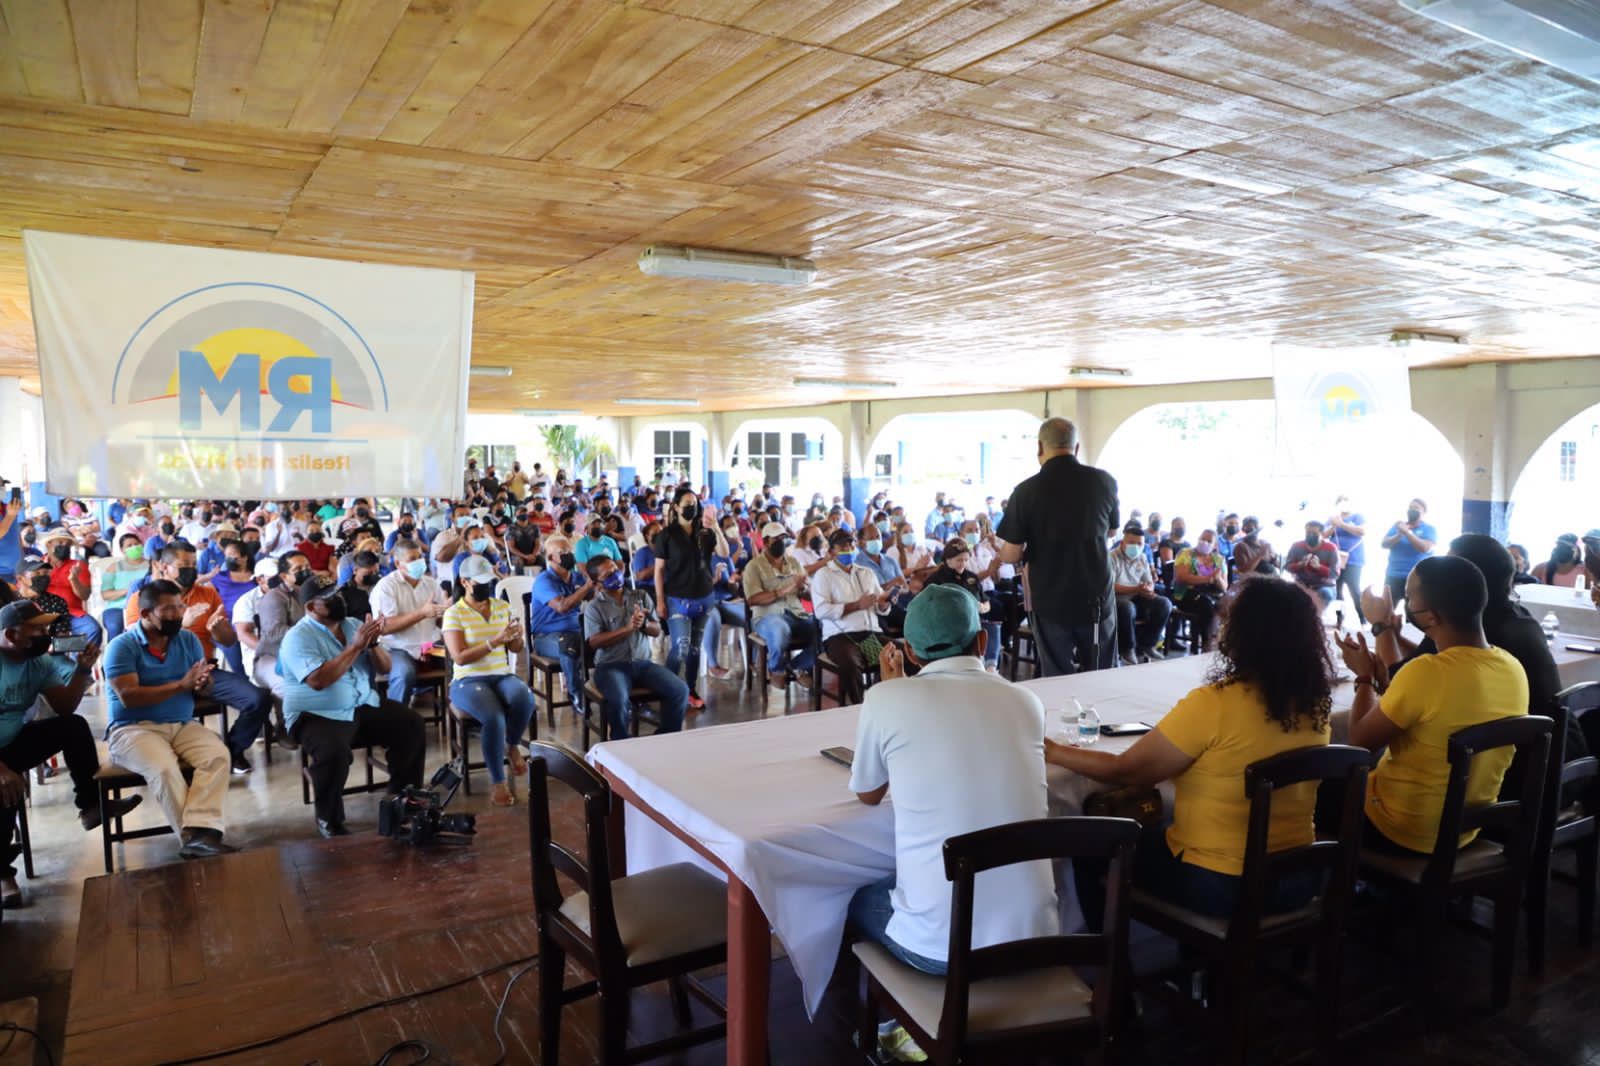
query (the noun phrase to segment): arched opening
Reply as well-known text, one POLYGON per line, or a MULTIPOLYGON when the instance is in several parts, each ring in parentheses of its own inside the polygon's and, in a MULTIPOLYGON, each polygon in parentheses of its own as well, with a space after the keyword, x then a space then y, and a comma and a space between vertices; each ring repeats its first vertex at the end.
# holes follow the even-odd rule
POLYGON ((873 489, 883 489, 912 512, 931 504, 937 491, 947 492, 972 513, 988 495, 1003 501, 1017 483, 1037 472, 1038 417, 1020 409, 962 412, 914 413, 895 416, 878 431, 869 450, 873 489))
POLYGON ((753 419, 740 424, 729 438, 729 487, 742 486, 747 495, 759 492, 764 484, 784 487, 798 494, 821 493, 831 498, 842 492, 845 457, 843 437, 837 427, 826 418, 753 419))
POLYGON ((1303 536, 1305 521, 1328 519, 1337 495, 1349 494, 1368 531, 1366 577, 1380 577, 1388 555, 1378 544, 1391 525, 1403 518, 1410 498, 1423 498, 1442 545, 1460 533, 1464 471, 1461 457, 1434 425, 1414 412, 1407 417, 1390 451, 1397 461, 1387 463, 1349 462, 1333 453, 1310 469, 1279 469, 1274 459, 1275 406, 1271 399, 1157 404, 1132 415, 1110 435, 1097 464, 1117 478, 1124 517, 1133 509, 1161 514, 1165 522, 1182 515, 1192 533, 1215 525, 1223 513, 1256 514, 1273 546, 1282 553, 1303 536))
POLYGON ((1600 497, 1600 404, 1577 414, 1553 432, 1532 455, 1513 485, 1507 522, 1510 541, 1524 545, 1535 564, 1547 559, 1557 538, 1566 532, 1580 534, 1600 523, 1595 513, 1595 500, 1600 497))

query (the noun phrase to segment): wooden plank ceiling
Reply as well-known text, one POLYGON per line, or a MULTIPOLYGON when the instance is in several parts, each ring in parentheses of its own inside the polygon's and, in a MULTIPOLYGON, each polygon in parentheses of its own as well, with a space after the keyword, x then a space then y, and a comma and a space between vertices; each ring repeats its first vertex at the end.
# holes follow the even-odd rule
POLYGON ((895 380, 909 395, 1062 385, 1071 365, 1125 365, 1140 383, 1263 374, 1271 342, 1332 348, 1373 343, 1407 324, 1469 334, 1471 359, 1564 356, 1600 351, 1600 88, 1412 16, 1388 0, 0 0, 0 372, 37 374, 20 245, 23 227, 476 270, 475 363, 513 365, 514 377, 473 379, 474 409, 565 408, 617 414, 616 396, 689 396, 719 410, 870 394, 796 392, 795 375, 895 380), (633 260, 652 241, 813 256, 820 279, 804 289, 655 280, 638 273, 633 260))

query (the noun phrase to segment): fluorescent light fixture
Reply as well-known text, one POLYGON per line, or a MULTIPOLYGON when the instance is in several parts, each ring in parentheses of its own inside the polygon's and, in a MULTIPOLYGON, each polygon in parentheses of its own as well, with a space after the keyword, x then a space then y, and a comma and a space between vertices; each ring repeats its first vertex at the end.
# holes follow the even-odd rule
POLYGON ((1400 0, 1401 4, 1412 11, 1525 56, 1559 68, 1589 80, 1600 81, 1600 4, 1592 0, 1400 0))
POLYGON ((643 250, 636 263, 644 274, 661 277, 752 283, 802 285, 810 283, 816 275, 816 266, 812 261, 801 258, 670 245, 652 245, 643 250))
POLYGON ((520 416, 532 418, 564 418, 581 416, 581 412, 574 409, 518 409, 514 412, 520 416))
POLYGON ((635 406, 659 406, 698 407, 700 403, 699 399, 681 398, 622 397, 614 399, 612 402, 618 405, 635 406))
POLYGON ((1123 379, 1131 376, 1131 371, 1125 368, 1085 366, 1087 367, 1071 367, 1068 371, 1069 377, 1103 379, 1123 379))
POLYGON ((1390 334, 1388 343, 1394 347, 1439 346, 1463 346, 1467 343, 1462 336, 1435 331, 1404 329, 1397 329, 1390 334))
POLYGON ((486 365, 471 365, 469 373, 473 376, 498 377, 504 378, 512 376, 514 370, 508 366, 486 365))
POLYGON ((891 390, 898 387, 896 383, 891 381, 817 377, 798 377, 793 379, 792 384, 797 387, 807 387, 864 390, 891 390))

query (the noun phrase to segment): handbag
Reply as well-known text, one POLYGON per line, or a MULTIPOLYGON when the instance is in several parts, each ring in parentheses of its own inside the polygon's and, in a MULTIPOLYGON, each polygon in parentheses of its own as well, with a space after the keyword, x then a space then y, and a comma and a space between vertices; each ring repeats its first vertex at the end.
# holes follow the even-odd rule
POLYGON ((1139 823, 1142 828, 1149 828, 1161 825, 1164 820, 1164 801, 1159 791, 1153 787, 1124 786, 1092 794, 1086 797, 1083 804, 1083 813, 1087 816, 1129 818, 1139 823))

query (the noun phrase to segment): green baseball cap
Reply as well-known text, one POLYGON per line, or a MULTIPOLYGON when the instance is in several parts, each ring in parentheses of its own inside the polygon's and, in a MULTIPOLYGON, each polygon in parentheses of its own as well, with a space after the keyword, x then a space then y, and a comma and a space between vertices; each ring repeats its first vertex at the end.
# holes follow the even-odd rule
POLYGON ((929 585, 913 599, 907 610, 904 626, 904 634, 917 658, 926 662, 963 654, 972 644, 980 628, 977 598, 959 586, 950 584, 929 585))

